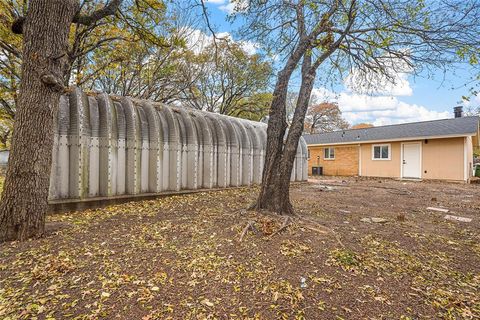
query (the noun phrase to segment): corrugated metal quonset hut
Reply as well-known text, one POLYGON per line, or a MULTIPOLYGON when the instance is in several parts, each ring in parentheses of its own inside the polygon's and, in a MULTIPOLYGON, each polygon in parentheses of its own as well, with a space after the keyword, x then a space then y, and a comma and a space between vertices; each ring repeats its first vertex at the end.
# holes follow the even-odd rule
MULTIPOLYGON (((50 199, 79 199, 160 193, 179 190, 221 188, 261 183, 266 143, 266 124, 191 109, 172 107, 157 103, 104 94, 86 94, 76 87, 70 94, 61 97, 55 133, 50 191, 50 199)), ((299 144, 291 181, 303 181, 307 179, 307 147, 303 137, 299 144)))

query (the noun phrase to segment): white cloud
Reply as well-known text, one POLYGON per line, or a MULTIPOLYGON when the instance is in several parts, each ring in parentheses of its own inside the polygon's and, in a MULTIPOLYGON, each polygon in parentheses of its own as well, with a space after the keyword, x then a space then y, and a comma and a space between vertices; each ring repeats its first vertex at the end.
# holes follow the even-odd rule
MULTIPOLYGON (((236 1, 228 0, 229 1, 225 4, 219 6, 219 9, 227 13, 227 14, 231 14, 243 11, 247 9, 249 4, 247 0, 240 0, 236 1)), ((216 1, 218 0, 213 0, 216 1)))
POLYGON ((234 13, 235 9, 235 4, 234 4, 230 2, 228 4, 219 6, 219 9, 227 13, 227 14, 231 14, 234 13))
POLYGON ((259 44, 255 42, 251 41, 243 41, 243 40, 239 42, 241 47, 247 54, 252 55, 256 53, 259 47, 259 44))
MULTIPOLYGON (((189 49, 198 54, 204 50, 208 46, 213 43, 213 36, 205 34, 203 31, 196 29, 185 29, 187 36, 187 45, 189 49)), ((247 54, 252 55, 256 53, 259 47, 258 43, 251 41, 245 41, 241 40, 237 42, 241 47, 247 54)), ((223 39, 234 42, 232 35, 228 32, 220 32, 216 34, 217 39, 223 39)))
POLYGON ((204 2, 208 3, 217 4, 224 4, 225 2, 225 0, 205 0, 204 2))
POLYGON ((415 104, 411 104, 401 101, 397 98, 392 96, 371 96, 363 94, 357 94, 345 91, 338 94, 324 88, 316 88, 312 93, 313 98, 317 101, 335 101, 338 103, 343 116, 349 123, 354 124, 362 122, 372 123, 376 126, 382 125, 430 120, 447 118, 451 117, 450 112, 441 112, 430 110, 423 106, 415 104))
POLYGON ((448 118, 452 116, 449 112, 441 112, 429 109, 424 106, 416 104, 411 104, 400 100, 397 96, 411 96, 413 91, 408 80, 408 75, 413 71, 409 65, 404 61, 396 58, 384 58, 383 63, 386 68, 388 76, 371 72, 363 73, 358 70, 353 70, 347 77, 344 82, 345 90, 339 93, 335 93, 325 88, 318 88, 313 90, 312 97, 314 103, 325 101, 333 101, 337 102, 344 117, 349 123, 354 124, 362 122, 372 123, 377 126, 382 125, 440 119, 448 118))

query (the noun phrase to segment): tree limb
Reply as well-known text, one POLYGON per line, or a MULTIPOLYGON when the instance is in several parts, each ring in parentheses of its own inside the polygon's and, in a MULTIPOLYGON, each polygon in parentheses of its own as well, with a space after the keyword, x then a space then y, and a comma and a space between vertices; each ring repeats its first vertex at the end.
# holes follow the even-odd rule
MULTIPOLYGON (((114 15, 124 0, 110 0, 112 1, 103 7, 103 8, 96 11, 89 15, 81 15, 79 11, 73 18, 72 22, 78 24, 89 26, 102 19, 110 15, 114 15)), ((13 22, 11 29, 13 33, 18 34, 23 34, 23 28, 26 17, 20 16, 13 22)))
POLYGON ((20 58, 21 58, 21 52, 19 51, 9 44, 4 42, 5 41, 0 40, 0 48, 1 48, 6 51, 14 55, 15 57, 20 58))
POLYGON ((109 4, 105 5, 102 9, 95 11, 89 15, 81 15, 78 12, 73 19, 73 23, 81 24, 87 26, 91 25, 100 20, 110 15, 114 15, 122 3, 123 0, 112 0, 109 4))

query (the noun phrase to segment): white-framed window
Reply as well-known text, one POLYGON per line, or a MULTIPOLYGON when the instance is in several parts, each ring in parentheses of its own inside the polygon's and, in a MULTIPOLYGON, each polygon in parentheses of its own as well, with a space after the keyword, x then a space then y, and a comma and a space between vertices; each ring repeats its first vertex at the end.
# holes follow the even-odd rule
POLYGON ((377 144, 372 146, 372 160, 391 160, 391 145, 389 144, 377 144))
POLYGON ((327 160, 334 160, 335 158, 335 149, 332 147, 328 148, 324 148, 324 159, 327 160))

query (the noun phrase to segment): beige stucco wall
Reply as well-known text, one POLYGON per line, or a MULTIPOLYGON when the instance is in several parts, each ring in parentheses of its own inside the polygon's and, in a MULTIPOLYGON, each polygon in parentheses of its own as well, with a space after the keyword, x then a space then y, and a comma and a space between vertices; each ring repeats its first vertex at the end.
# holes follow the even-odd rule
POLYGON ((464 136, 458 138, 430 139, 427 144, 423 140, 422 148, 423 152, 422 163, 422 178, 429 179, 463 180, 464 180, 465 160, 465 152, 464 148, 465 140, 464 136))
POLYGON ((392 142, 390 143, 380 143, 383 144, 390 144, 391 148, 391 156, 390 160, 372 160, 372 146, 376 144, 361 144, 361 176, 380 177, 387 177, 400 178, 400 148, 401 142, 392 142))
MULTIPOLYGON (((458 138, 430 139, 425 144, 425 140, 417 141, 422 143, 422 178, 429 179, 464 180, 464 137, 458 138)), ((363 144, 361 148, 361 176, 384 177, 390 177, 397 178, 401 177, 401 150, 402 142, 391 142, 391 160, 372 160, 372 144, 363 144)), ((467 156, 472 160, 472 148, 467 148, 470 150, 467 156)))
MULTIPOLYGON (((380 177, 401 178, 401 154, 402 142, 401 142, 381 143, 366 143, 359 146, 355 145, 335 146, 335 160, 323 160, 323 149, 329 146, 309 146, 310 153, 309 166, 309 174, 311 174, 311 166, 323 166, 325 175, 357 175, 373 177, 380 177), (377 144, 390 144, 391 150, 391 155, 390 160, 372 160, 372 146, 377 144)), ((416 141, 422 144, 422 166, 421 170, 423 179, 437 179, 463 181, 465 178, 465 155, 467 158, 467 165, 471 165, 473 158, 473 145, 476 143, 475 138, 458 137, 454 138, 432 139, 416 141)), ((410 143, 415 141, 407 141, 410 143)))
POLYGON ((473 168, 473 150, 474 152, 473 145, 473 139, 470 135, 470 137, 466 137, 465 144, 466 142, 466 154, 467 158, 466 165, 467 166, 466 171, 466 175, 467 179, 469 179, 474 175, 473 168))

